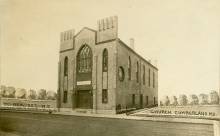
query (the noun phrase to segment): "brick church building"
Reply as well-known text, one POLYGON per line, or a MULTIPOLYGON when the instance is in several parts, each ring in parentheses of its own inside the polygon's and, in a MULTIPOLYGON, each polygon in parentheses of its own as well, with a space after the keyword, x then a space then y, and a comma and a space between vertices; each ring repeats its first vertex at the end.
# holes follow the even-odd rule
POLYGON ((85 27, 75 35, 74 30, 69 30, 61 33, 59 59, 58 102, 58 109, 62 111, 72 111, 83 110, 87 112, 114 114, 121 112, 127 109, 149 107, 147 106, 157 105, 158 99, 158 68, 135 52, 132 46, 126 45, 118 36, 118 20, 117 16, 106 18, 98 21, 98 25, 97 30, 95 30, 85 27))

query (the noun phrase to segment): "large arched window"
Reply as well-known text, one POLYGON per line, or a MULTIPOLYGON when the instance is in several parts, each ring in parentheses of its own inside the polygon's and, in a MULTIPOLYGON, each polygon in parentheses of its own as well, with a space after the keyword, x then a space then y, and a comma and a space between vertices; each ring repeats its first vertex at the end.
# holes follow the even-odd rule
POLYGON ((78 72, 81 73, 86 73, 91 72, 92 68, 92 53, 91 49, 88 45, 84 45, 80 50, 78 53, 77 58, 77 64, 78 72))
POLYGON ((68 57, 65 57, 64 64, 64 76, 68 76, 68 57))
POLYGON ((107 72, 108 68, 108 53, 107 49, 104 49, 103 54, 103 61, 102 65, 103 69, 103 72, 107 72))
POLYGON ((129 55, 128 62, 128 79, 131 80, 131 60, 129 55))

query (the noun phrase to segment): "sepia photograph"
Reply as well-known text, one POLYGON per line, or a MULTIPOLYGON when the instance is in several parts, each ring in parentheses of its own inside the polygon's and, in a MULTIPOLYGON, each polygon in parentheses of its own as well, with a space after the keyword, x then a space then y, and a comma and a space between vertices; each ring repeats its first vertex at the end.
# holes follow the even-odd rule
POLYGON ((215 0, 96 0, 0 0, 0 136, 220 136, 220 0, 215 0))

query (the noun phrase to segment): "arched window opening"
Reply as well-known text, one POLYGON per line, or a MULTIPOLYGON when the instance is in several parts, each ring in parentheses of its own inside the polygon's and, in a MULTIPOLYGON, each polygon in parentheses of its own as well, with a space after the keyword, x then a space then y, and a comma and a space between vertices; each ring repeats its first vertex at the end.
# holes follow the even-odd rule
POLYGON ((68 57, 65 57, 64 64, 64 76, 68 76, 68 57))
POLYGON ((118 72, 119 80, 122 81, 123 81, 125 76, 124 72, 124 68, 121 66, 120 65, 118 72))
POLYGON ((77 64, 78 72, 81 73, 86 73, 91 72, 92 68, 92 53, 91 49, 88 45, 84 45, 80 50, 77 57, 77 64))
POLYGON ((136 75, 136 80, 138 84, 139 81, 139 63, 137 62, 136 75))
POLYGON ((129 55, 128 64, 128 79, 131 80, 131 60, 129 55))
POLYGON ((148 73, 148 85, 150 88, 151 84, 151 70, 149 68, 148 73))
POLYGON ((107 72, 108 70, 108 53, 107 49, 104 49, 103 54, 103 63, 102 64, 103 68, 103 72, 107 72))
POLYGON ((146 79, 145 74, 145 66, 143 64, 143 83, 145 86, 145 77, 146 79))
POLYGON ((155 73, 153 71, 153 88, 155 88, 155 73))

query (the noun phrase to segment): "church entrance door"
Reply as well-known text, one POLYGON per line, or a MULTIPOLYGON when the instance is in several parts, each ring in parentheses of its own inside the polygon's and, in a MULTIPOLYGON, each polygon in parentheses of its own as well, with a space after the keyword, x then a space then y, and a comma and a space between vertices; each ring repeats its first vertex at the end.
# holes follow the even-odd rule
POLYGON ((92 96, 90 92, 90 90, 79 90, 77 94, 77 108, 88 109, 92 109, 92 96))

